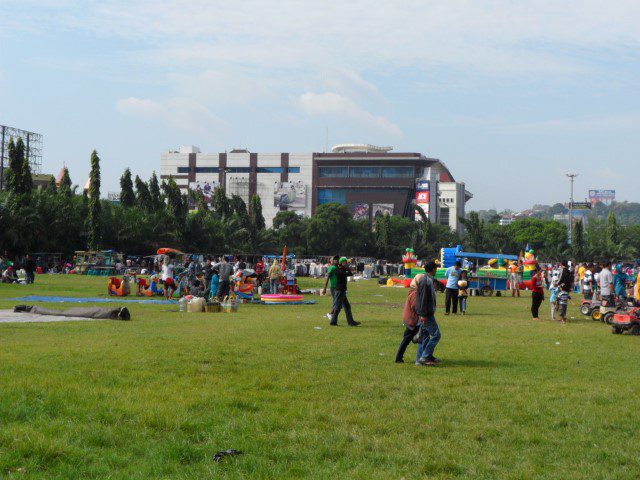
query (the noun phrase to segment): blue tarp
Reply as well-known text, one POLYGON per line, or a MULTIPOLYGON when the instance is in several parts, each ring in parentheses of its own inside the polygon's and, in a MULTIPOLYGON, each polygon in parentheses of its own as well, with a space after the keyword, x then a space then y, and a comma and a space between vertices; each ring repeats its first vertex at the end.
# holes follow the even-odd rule
POLYGON ((40 302, 63 303, 128 303, 151 304, 177 304, 178 300, 152 299, 124 299, 121 297, 95 298, 52 296, 40 296, 35 295, 26 297, 12 298, 11 300, 30 302, 40 302))

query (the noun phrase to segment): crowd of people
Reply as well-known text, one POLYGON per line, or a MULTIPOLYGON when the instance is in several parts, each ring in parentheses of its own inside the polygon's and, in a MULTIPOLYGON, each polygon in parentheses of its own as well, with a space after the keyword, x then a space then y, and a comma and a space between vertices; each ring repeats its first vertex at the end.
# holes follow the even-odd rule
POLYGON ((0 258, 0 283, 18 283, 31 284, 35 282, 36 266, 32 257, 28 254, 20 260, 16 261, 11 260, 7 252, 5 252, 0 258), (18 270, 22 270, 24 273, 24 279, 19 279, 18 270))

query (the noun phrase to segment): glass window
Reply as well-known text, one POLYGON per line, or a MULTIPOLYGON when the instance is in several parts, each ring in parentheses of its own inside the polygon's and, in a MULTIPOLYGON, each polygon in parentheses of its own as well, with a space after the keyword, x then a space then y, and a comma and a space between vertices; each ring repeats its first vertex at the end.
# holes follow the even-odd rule
POLYGON ((320 205, 328 203, 335 202, 342 204, 346 204, 346 189, 318 189, 318 204, 320 205))
POLYGON ((382 167, 382 178, 414 178, 414 167, 382 167))
POLYGON ((249 167, 230 167, 226 169, 227 173, 249 173, 251 172, 251 168, 249 167))
POLYGON ((283 172, 283 168, 281 167, 258 167, 257 169, 257 173, 281 173, 283 172))
POLYGON ((300 167, 288 167, 288 173, 300 173, 300 167))
POLYGON ((219 167, 196 167, 195 169, 196 173, 218 173, 219 171, 219 167))
POLYGON ((349 172, 349 176, 353 178, 380 178, 380 167, 350 167, 349 172))
POLYGON ((348 178, 348 167, 319 167, 319 178, 348 178))
POLYGON ((184 174, 186 173, 188 174, 190 170, 189 171, 189 167, 177 167, 177 171, 180 175, 180 173, 184 174))
POLYGON ((449 207, 440 207, 439 210, 439 224, 444 225, 449 225, 450 217, 450 211, 449 207))

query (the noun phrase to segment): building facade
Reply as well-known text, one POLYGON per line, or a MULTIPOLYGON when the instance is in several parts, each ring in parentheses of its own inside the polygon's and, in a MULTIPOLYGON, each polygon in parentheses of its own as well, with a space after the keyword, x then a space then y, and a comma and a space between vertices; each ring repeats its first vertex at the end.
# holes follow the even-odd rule
POLYGON ((312 216, 321 204, 336 202, 347 206, 356 219, 372 220, 380 212, 421 219, 415 212, 415 204, 419 205, 432 222, 444 224, 461 233, 463 227, 457 219, 465 214, 465 204, 472 196, 466 189, 464 183, 456 182, 445 164, 437 159, 429 158, 419 153, 394 153, 390 147, 376 147, 369 145, 341 145, 333 148, 332 153, 255 153, 242 150, 211 154, 201 153, 197 147, 189 146, 161 154, 161 179, 173 177, 182 190, 202 190, 207 199, 218 186, 223 186, 228 196, 238 195, 248 204, 253 195, 259 195, 262 201, 264 216, 268 226, 279 211, 292 210, 302 215, 312 216))

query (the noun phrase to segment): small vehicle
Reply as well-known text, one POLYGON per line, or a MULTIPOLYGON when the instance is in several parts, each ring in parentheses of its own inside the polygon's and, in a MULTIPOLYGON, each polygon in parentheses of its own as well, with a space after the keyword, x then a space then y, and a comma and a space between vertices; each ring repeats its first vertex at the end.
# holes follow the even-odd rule
POLYGON ((613 334, 621 334, 626 331, 630 335, 640 335, 640 308, 635 307, 628 311, 614 314, 611 322, 613 334))
POLYGON ((586 299, 582 300, 580 310, 582 314, 586 316, 591 316, 594 320, 598 320, 601 318, 593 318, 593 312, 599 308, 602 303, 598 300, 589 300, 586 299))
POLYGON ((616 313, 621 312, 621 310, 615 301, 611 304, 606 300, 602 300, 601 304, 598 310, 600 314, 599 318, 591 317, 595 320, 601 320, 603 323, 610 324, 613 317, 616 313))

